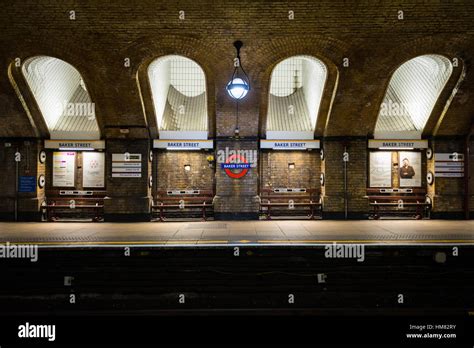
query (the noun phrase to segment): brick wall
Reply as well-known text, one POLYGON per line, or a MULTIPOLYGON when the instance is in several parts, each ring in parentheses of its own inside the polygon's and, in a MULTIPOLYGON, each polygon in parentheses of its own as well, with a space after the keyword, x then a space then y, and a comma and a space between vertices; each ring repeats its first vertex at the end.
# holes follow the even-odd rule
POLYGON ((215 209, 217 217, 256 218, 259 209, 258 200, 258 165, 249 169, 246 175, 239 179, 234 179, 228 176, 221 167, 220 152, 224 153, 229 150, 237 150, 257 151, 257 158, 253 160, 258 163, 258 142, 254 140, 243 140, 220 140, 216 141, 216 190, 215 209))
POLYGON ((214 186, 215 165, 208 163, 207 157, 214 154, 210 151, 201 151, 197 152, 193 151, 156 151, 155 154, 156 161, 154 161, 155 171, 156 188, 160 190, 177 189, 181 190, 188 189, 196 189, 212 191, 214 186), (185 165, 190 165, 192 170, 188 171, 184 169, 185 165))
MULTIPOLYGON (((154 116, 143 73, 154 58, 169 54, 178 54, 191 58, 201 65, 206 75, 211 137, 218 137, 216 150, 226 147, 256 149, 268 104, 268 90, 273 67, 281 60, 293 55, 308 54, 319 58, 327 64, 330 75, 338 78, 336 92, 326 91, 321 102, 331 112, 319 118, 315 135, 322 138, 326 152, 326 160, 319 164, 315 158, 313 173, 293 175, 299 171, 298 161, 294 173, 270 174, 265 167, 252 169, 243 179, 231 179, 216 165, 217 213, 243 212, 253 214, 259 210, 256 201, 259 182, 270 180, 284 184, 305 183, 309 175, 317 186, 320 169, 326 174, 324 210, 337 216, 344 212, 342 142, 346 139, 350 156, 348 164, 348 209, 358 217, 369 209, 364 198, 367 178, 367 146, 365 138, 373 133, 380 104, 393 71, 403 62, 420 54, 437 53, 459 59, 460 65, 455 71, 438 103, 425 135, 431 137, 438 117, 443 114, 436 134, 451 137, 468 134, 474 108, 474 81, 470 67, 474 54, 474 36, 472 30, 474 2, 465 0, 455 2, 441 1, 366 2, 306 1, 272 2, 262 0, 238 2, 208 0, 154 1, 117 0, 112 3, 96 0, 58 2, 47 0, 40 2, 7 0, 0 13, 3 30, 0 35, 0 115, 3 121, 0 134, 4 139, 49 138, 37 109, 26 88, 19 68, 13 64, 17 57, 22 61, 34 55, 48 55, 62 59, 76 67, 83 77, 93 102, 102 136, 107 142, 107 187, 106 214, 144 214, 148 212, 151 193, 148 182, 153 167, 147 162, 150 138, 156 137, 151 121, 154 116), (243 40, 242 61, 251 81, 251 92, 239 104, 238 115, 236 102, 228 96, 225 87, 230 77, 235 50, 231 43, 238 39, 243 40), (142 179, 110 178, 110 153, 142 152, 144 161, 142 179), (465 66, 466 76, 445 114, 440 112, 465 66), (241 135, 252 139, 247 141, 221 140, 233 135, 237 124, 241 135), (131 129, 129 136, 121 135, 120 126, 131 129), (180 10, 185 11, 185 20, 178 20, 180 10), (349 58, 349 67, 342 66, 343 58, 349 58), (399 10, 404 10, 404 20, 398 20, 399 10), (124 58, 130 58, 130 67, 124 67, 124 58), (294 21, 287 18, 290 10, 294 12, 294 21), (70 20, 70 11, 75 11, 75 20, 70 20)), ((212 175, 202 156, 188 158, 192 166, 202 169, 185 175, 180 168, 187 157, 167 154, 157 158, 167 164, 156 168, 155 186, 207 184, 206 175, 212 175)), ((436 181, 433 191, 437 211, 460 211, 462 202, 461 180, 441 179, 436 181)), ((12 190, 13 164, 1 162, 1 211, 12 211, 14 194, 12 190)), ((25 197, 29 209, 33 209, 42 196, 40 191, 36 197, 25 197)), ((0 156, 11 157, 11 149, 1 149, 0 156)))
MULTIPOLYGON (((143 108, 150 98, 142 95, 137 83, 138 72, 155 58, 167 54, 180 54, 196 60, 204 69, 208 83, 209 113, 216 123, 218 136, 231 135, 235 127, 236 103, 227 96, 225 86, 232 72, 232 60, 235 54, 233 40, 243 40, 242 61, 250 78, 252 89, 247 98, 241 102, 239 124, 242 135, 258 135, 259 119, 266 111, 271 70, 283 58, 298 54, 309 54, 320 58, 338 70, 338 87, 327 124, 320 129, 320 135, 343 136, 365 136, 373 131, 379 107, 391 75, 401 63, 420 54, 437 53, 459 58, 460 63, 472 61, 474 49, 472 26, 474 18, 474 4, 468 0, 455 2, 441 1, 418 1, 359 3, 329 1, 305 1, 271 2, 262 0, 238 2, 209 0, 197 1, 141 1, 117 0, 112 3, 96 0, 58 2, 47 0, 41 2, 8 0, 4 5, 0 17, 2 23, 0 61, 0 108, 5 124, 0 130, 0 137, 34 136, 38 115, 26 113, 13 88, 8 73, 16 78, 20 69, 11 65, 17 57, 22 61, 31 56, 42 54, 64 59, 77 68, 82 75, 96 107, 98 122, 103 134, 108 126, 124 125, 147 126, 143 108), (349 58, 349 67, 342 67, 343 58, 349 58), (179 20, 179 11, 185 11, 185 20, 179 20), (130 67, 124 67, 124 58, 130 58, 130 67), (289 20, 288 11, 293 11, 295 19, 289 20), (399 19, 399 10, 404 11, 404 20, 399 19), (75 11, 75 20, 70 20, 70 11, 75 11)), ((474 106, 474 83, 470 70, 443 118, 438 133, 445 135, 465 134, 471 122, 471 113, 474 106)), ((326 93, 323 103, 332 98, 332 93, 326 93)))
POLYGON ((469 157, 469 205, 470 215, 472 219, 474 216, 474 139, 472 139, 469 143, 469 150, 470 148, 469 157))
POLYGON ((35 139, 28 140, 4 141, 0 143, 0 170, 2 174, 0 178, 0 219, 10 220, 14 219, 15 205, 15 201, 17 201, 19 220, 40 220, 39 208, 44 199, 44 189, 39 188, 37 184, 39 175, 45 174, 45 165, 40 163, 38 158, 39 152, 42 147, 40 142, 35 139), (36 184, 36 191, 30 193, 16 192, 16 170, 15 153, 18 151, 21 155, 21 160, 18 165, 18 177, 23 176, 34 176, 36 184))
POLYGON ((325 184, 323 190, 324 196, 323 198, 325 217, 336 217, 340 218, 344 216, 345 205, 344 200, 345 193, 344 188, 344 165, 343 156, 345 146, 349 156, 349 160, 347 163, 347 197, 348 217, 354 217, 361 218, 368 212, 368 201, 364 196, 366 195, 367 179, 367 141, 364 139, 333 139, 331 140, 325 140, 323 146, 325 154, 325 158, 323 162, 322 169, 325 176, 325 184))
POLYGON ((321 167, 319 151, 266 151, 260 153, 260 174, 261 172, 260 185, 261 188, 305 188, 309 189, 320 188, 319 175, 320 177, 321 167), (294 163, 294 169, 289 168, 290 163, 294 163))
POLYGON ((106 181, 107 195, 104 206, 105 220, 149 220, 149 216, 151 201, 151 188, 149 185, 149 179, 152 173, 152 166, 149 160, 150 144, 148 140, 131 140, 113 139, 106 142, 106 181), (128 178, 112 177, 112 154, 124 154, 125 152, 142 155, 142 173, 141 178, 128 178))
MULTIPOLYGON (((455 217, 462 217, 462 213, 464 205, 464 178, 451 178, 435 177, 435 179, 432 190, 434 191, 433 208, 433 212, 436 217, 444 218, 455 217)), ((464 141, 461 139, 436 139, 433 143, 433 148, 435 153, 451 153, 456 152, 461 154, 464 153, 464 141)), ((434 164, 430 167, 434 169, 434 164)))

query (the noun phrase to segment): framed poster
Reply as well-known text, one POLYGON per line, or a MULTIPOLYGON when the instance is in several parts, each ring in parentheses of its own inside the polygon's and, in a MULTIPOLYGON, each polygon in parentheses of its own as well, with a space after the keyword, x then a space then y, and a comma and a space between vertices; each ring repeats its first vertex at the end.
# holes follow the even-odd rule
POLYGON ((76 152, 53 152, 53 187, 74 187, 75 179, 75 168, 76 152))
POLYGON ((101 152, 85 152, 81 155, 83 156, 83 187, 94 188, 103 188, 105 185, 105 153, 101 152))
POLYGON ((392 182, 391 169, 392 165, 391 152, 387 151, 374 151, 370 153, 369 163, 370 167, 369 183, 370 187, 392 187, 392 182))
POLYGON ((421 156, 421 152, 405 152, 399 151, 399 171, 400 187, 421 187, 422 183, 422 169, 421 162, 422 160, 421 156))

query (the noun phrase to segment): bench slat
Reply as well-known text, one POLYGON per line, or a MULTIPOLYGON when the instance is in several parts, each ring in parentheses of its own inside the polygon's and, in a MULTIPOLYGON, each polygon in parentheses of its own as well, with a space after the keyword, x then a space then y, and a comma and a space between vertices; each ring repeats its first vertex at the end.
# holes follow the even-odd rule
POLYGON ((166 191, 160 190, 151 207, 152 215, 159 213, 159 221, 165 221, 165 212, 172 210, 186 211, 193 208, 201 208, 203 221, 207 220, 206 212, 213 211, 213 201, 215 196, 213 192, 208 190, 200 190, 200 194, 190 194, 168 195, 166 191), (184 206, 182 208, 180 202, 184 202, 184 206))
POLYGON ((287 202, 261 202, 260 205, 263 206, 263 205, 270 206, 289 206, 290 204, 294 206, 318 206, 322 205, 318 202, 295 202, 291 203, 287 202))

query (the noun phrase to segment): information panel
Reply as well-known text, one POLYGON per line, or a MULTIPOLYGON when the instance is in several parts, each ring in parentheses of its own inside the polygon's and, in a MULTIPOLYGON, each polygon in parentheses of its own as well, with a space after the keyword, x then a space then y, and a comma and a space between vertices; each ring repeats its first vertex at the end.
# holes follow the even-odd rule
POLYGON ((85 152, 82 154, 83 158, 83 187, 88 187, 101 188, 105 187, 105 154, 102 152, 85 152))
POLYGON ((18 192, 27 193, 31 193, 36 191, 36 177, 34 176, 21 176, 20 175, 19 180, 18 192))
POLYGON ((464 177, 464 154, 460 153, 435 153, 435 177, 454 178, 460 178, 464 177))
POLYGON ((126 153, 124 154, 112 154, 112 177, 127 178, 141 178, 142 174, 141 172, 142 168, 142 154, 134 154, 126 153))
POLYGON ((391 152, 381 151, 375 152, 370 152, 370 178, 369 176, 370 187, 392 187, 391 167, 392 165, 391 152))
POLYGON ((76 152, 54 152, 53 155, 53 182, 52 180, 53 187, 74 187, 75 175, 75 166, 76 152))

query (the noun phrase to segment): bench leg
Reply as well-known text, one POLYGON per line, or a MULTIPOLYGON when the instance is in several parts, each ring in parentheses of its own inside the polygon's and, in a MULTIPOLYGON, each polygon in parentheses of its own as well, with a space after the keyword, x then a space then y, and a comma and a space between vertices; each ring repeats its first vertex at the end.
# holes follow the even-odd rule
POLYGON ((202 208, 202 221, 207 221, 206 214, 206 208, 204 205, 202 208))
POLYGON ((160 215, 159 220, 160 222, 164 222, 165 221, 164 218, 164 210, 163 206, 160 206, 159 211, 160 209, 160 215))
POLYGON ((100 220, 100 210, 98 207, 94 209, 94 216, 93 221, 95 222, 99 222, 100 220))
POLYGON ((374 206, 373 214, 373 218, 377 220, 380 218, 379 213, 379 208, 378 206, 374 206))
POLYGON ((420 210, 420 205, 417 205, 416 210, 416 214, 415 218, 418 220, 422 219, 423 217, 423 215, 421 211, 420 210))
POLYGON ((314 207, 312 204, 310 207, 310 214, 309 219, 312 220, 314 219, 314 207))
POLYGON ((94 208, 93 212, 93 216, 92 220, 93 222, 97 222, 98 221, 98 217, 97 208, 94 208))
POLYGON ((58 220, 54 213, 54 209, 50 207, 48 217, 48 221, 52 222, 56 222, 58 220))

